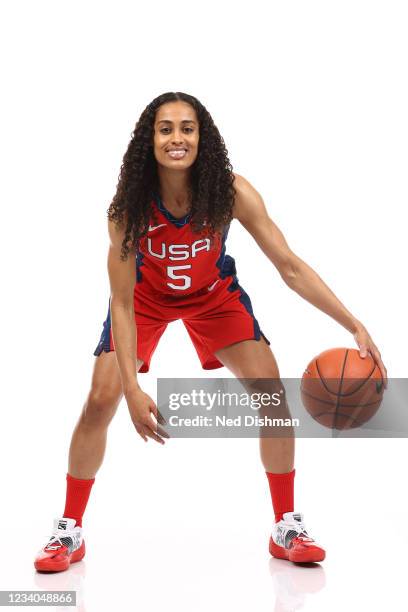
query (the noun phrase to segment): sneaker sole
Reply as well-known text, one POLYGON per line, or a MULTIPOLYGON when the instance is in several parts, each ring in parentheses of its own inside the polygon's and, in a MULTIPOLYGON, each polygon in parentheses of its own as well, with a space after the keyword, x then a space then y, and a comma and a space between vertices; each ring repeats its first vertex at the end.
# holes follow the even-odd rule
POLYGON ((85 547, 85 541, 83 540, 81 547, 69 555, 61 561, 55 561, 51 559, 45 559, 39 560, 34 562, 34 566, 37 571, 46 572, 57 572, 67 570, 72 563, 79 562, 84 558, 86 550, 85 547))
POLYGON ((269 551, 272 556, 276 558, 288 560, 295 563, 300 563, 319 562, 324 560, 326 555, 324 550, 320 549, 316 547, 302 553, 298 553, 277 545, 273 540, 271 536, 269 543, 269 551))

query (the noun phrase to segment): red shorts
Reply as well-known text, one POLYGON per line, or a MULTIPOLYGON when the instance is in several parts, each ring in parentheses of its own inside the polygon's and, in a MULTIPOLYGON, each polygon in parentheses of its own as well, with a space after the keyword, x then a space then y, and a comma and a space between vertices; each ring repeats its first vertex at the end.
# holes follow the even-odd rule
MULTIPOLYGON (((182 297, 156 293, 142 289, 141 285, 136 284, 134 294, 135 319, 137 328, 137 357, 144 362, 139 371, 140 373, 149 372, 151 358, 168 323, 181 319, 194 345, 203 369, 216 369, 224 366, 215 356, 215 351, 237 342, 250 339, 260 340, 262 335, 269 346, 269 341, 263 334, 253 313, 250 298, 238 283, 236 275, 230 275, 225 278, 219 278, 216 283, 198 291, 182 297)), ((110 307, 108 313, 99 342, 93 354, 98 355, 103 351, 111 352, 114 348, 111 326, 110 307)))

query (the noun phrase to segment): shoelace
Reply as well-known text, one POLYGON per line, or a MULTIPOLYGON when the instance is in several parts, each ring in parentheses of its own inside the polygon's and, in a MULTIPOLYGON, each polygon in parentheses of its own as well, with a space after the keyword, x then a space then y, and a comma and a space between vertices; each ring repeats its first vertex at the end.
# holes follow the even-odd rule
POLYGON ((293 529, 299 534, 292 539, 297 539, 303 541, 315 541, 309 535, 305 535, 307 534, 307 530, 305 524, 297 521, 292 524, 291 522, 291 529, 293 526, 293 529))
POLYGON ((52 534, 50 539, 44 547, 44 550, 56 550, 61 547, 65 546, 61 539, 62 538, 67 537, 71 537, 74 542, 74 539, 72 535, 70 535, 70 532, 67 532, 63 531, 65 532, 60 534, 56 532, 52 534), (59 546, 54 545, 58 542, 59 542, 59 546))

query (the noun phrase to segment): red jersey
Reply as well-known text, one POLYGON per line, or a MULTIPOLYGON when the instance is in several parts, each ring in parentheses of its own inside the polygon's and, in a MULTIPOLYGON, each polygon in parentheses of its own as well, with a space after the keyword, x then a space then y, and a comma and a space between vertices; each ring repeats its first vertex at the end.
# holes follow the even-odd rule
MULTIPOLYGON (((181 319, 195 347, 203 368, 208 369, 223 367, 216 354, 219 349, 244 340, 260 340, 262 335, 268 345, 270 341, 264 336, 254 315, 250 298, 238 282, 234 259, 225 253, 225 243, 229 228, 228 224, 221 234, 216 234, 212 240, 203 233, 193 233, 190 224, 190 213, 179 219, 173 216, 157 196, 153 204, 156 220, 151 219, 147 235, 140 239, 136 264, 137 276, 134 291, 134 306, 137 335, 137 356, 142 363, 139 372, 149 372, 151 358, 168 323, 181 319)), ((95 356, 114 350, 109 299, 108 312, 99 342, 94 352, 95 356)))
POLYGON ((222 234, 216 234, 213 239, 193 232, 190 224, 191 212, 180 218, 174 217, 164 206, 158 195, 153 201, 157 221, 150 221, 147 235, 139 240, 139 251, 136 263, 137 276, 135 290, 152 293, 157 292, 163 294, 181 297, 215 285, 220 278, 224 278, 227 271, 230 276, 234 262, 231 257, 225 254, 225 243, 229 228, 228 224, 222 234))

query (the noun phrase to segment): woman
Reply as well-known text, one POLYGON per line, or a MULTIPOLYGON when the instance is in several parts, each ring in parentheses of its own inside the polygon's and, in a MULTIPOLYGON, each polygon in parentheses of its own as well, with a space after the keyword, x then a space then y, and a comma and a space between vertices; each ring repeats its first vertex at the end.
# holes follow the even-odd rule
MULTIPOLYGON (((377 348, 364 326, 349 312, 313 270, 290 250, 281 232, 270 218, 261 197, 248 181, 232 172, 223 140, 205 107, 195 97, 179 92, 160 95, 147 106, 137 123, 122 164, 117 191, 108 211, 109 250, 108 265, 111 293, 108 314, 98 346, 90 391, 73 434, 70 450, 66 502, 63 517, 55 519, 53 535, 36 557, 35 568, 44 571, 59 571, 85 556, 85 546, 82 534, 82 519, 96 474, 103 460, 108 426, 124 393, 134 427, 144 440, 153 439, 162 445, 167 434, 160 425, 160 417, 153 399, 139 387, 137 372, 148 372, 153 352, 168 322, 182 318, 205 370, 225 366, 237 377, 279 379, 279 370, 269 345, 253 313, 249 297, 238 283, 233 259, 224 252, 229 223, 235 218, 245 227, 278 270, 286 284, 315 306, 329 315, 353 334, 363 359, 370 351, 386 379, 386 371, 377 348)), ((293 561, 320 561, 326 552, 308 536, 301 514, 294 512, 294 438, 260 437, 261 458, 268 478, 275 518, 270 544, 270 554, 293 561)))

